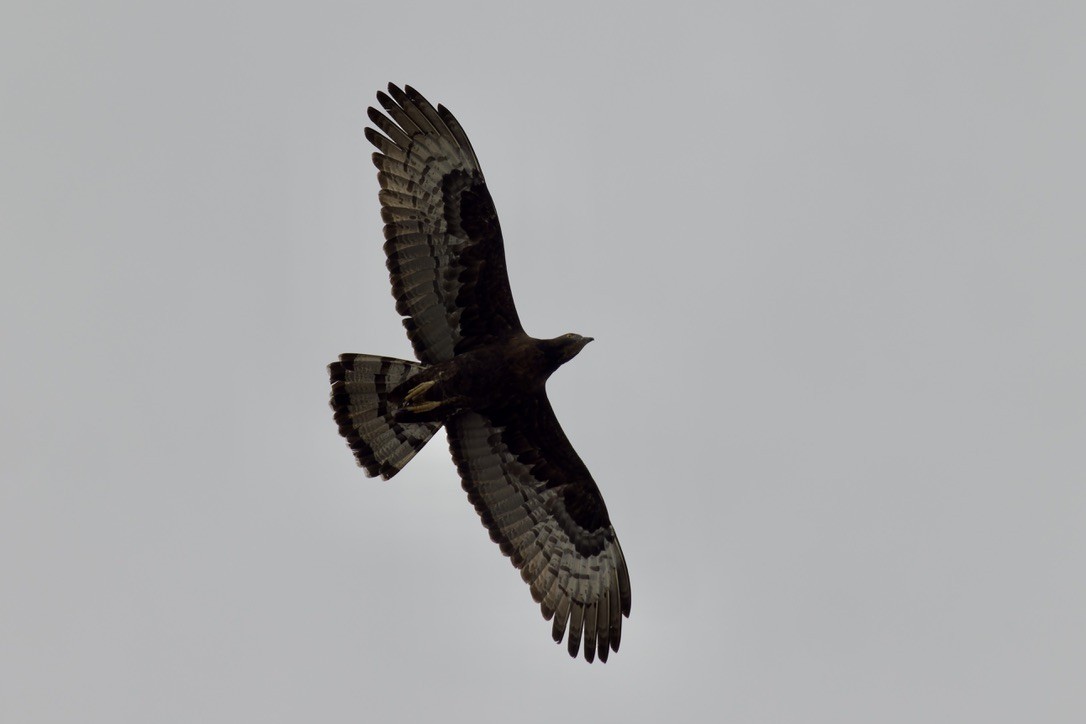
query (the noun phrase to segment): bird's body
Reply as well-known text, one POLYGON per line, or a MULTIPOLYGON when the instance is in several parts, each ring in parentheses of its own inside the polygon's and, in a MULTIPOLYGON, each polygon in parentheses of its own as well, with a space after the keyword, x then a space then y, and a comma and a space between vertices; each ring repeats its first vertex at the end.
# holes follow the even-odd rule
POLYGON ((540 340, 521 333, 504 340, 458 354, 449 360, 429 366, 418 375, 403 383, 390 393, 389 401, 398 407, 393 415, 401 422, 442 421, 459 412, 470 410, 486 413, 496 407, 507 406, 543 393, 546 380, 562 364, 576 355, 591 338, 570 334, 550 340, 540 340))
POLYGON ((630 613, 630 585, 625 560, 597 485, 561 429, 547 398, 544 385, 551 374, 592 340, 572 333, 552 339, 534 339, 523 330, 516 312, 505 267, 503 239, 491 196, 465 132, 447 109, 432 106, 412 88, 391 86, 377 96, 388 116, 370 108, 369 117, 385 136, 367 127, 366 136, 374 145, 386 239, 385 249, 396 305, 420 362, 347 353, 329 366, 335 420, 366 474, 392 478, 443 425, 447 428, 451 451, 465 489, 493 539, 518 568, 547 620, 553 619, 552 636, 559 643, 568 631, 568 651, 575 657, 583 640, 586 661, 619 649, 622 618, 630 613))

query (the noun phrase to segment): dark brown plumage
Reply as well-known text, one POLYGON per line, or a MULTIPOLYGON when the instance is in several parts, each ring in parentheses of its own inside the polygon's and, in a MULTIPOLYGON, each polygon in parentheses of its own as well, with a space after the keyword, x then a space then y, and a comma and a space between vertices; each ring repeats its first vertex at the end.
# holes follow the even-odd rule
POLYGON ((374 145, 386 242, 384 246, 397 308, 420 363, 366 355, 346 354, 329 366, 336 423, 367 474, 391 478, 445 425, 462 484, 493 539, 521 572, 559 643, 568 632, 568 652, 575 657, 582 646, 587 661, 619 649, 622 618, 629 615, 631 598, 627 566, 598 487, 561 429, 545 393, 545 382, 557 368, 578 354, 591 339, 570 333, 548 341, 531 338, 522 329, 510 290, 498 217, 477 159, 460 124, 444 106, 433 107, 411 87, 389 86, 389 94, 376 94, 387 116, 370 107, 368 116, 379 131, 367 127, 365 136, 374 145))

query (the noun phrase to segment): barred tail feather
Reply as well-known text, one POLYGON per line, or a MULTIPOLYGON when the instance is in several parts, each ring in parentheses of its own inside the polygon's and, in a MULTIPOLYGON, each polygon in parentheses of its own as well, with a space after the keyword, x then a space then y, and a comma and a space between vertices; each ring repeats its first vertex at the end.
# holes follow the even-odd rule
POLYGON ((342 354, 338 361, 328 365, 332 388, 330 403, 341 435, 346 439, 358 462, 368 476, 379 476, 387 480, 401 470, 441 427, 441 422, 396 422, 393 417, 394 407, 388 404, 387 395, 400 384, 424 369, 419 363, 391 358, 360 354, 342 354))

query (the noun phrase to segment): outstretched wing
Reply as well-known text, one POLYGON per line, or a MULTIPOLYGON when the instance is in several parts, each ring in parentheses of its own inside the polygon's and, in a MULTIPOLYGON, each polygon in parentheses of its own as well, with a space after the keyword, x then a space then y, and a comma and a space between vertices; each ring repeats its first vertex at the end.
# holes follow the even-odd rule
POLYGON ((389 94, 376 95, 388 116, 370 107, 369 118, 385 135, 366 127, 366 137, 379 151, 372 156, 378 172, 387 261, 397 307, 419 361, 430 364, 451 359, 454 355, 507 337, 522 330, 509 287, 502 237, 496 211, 471 144, 454 116, 440 104, 436 109, 409 85, 403 90, 390 83, 389 94))
POLYGON ((473 412, 459 414, 446 423, 451 449, 467 493, 495 542, 520 571, 547 620, 553 619, 553 639, 560 643, 568 627, 568 652, 575 658, 583 637, 585 659, 607 661, 608 650, 618 651, 623 616, 629 616, 631 601, 630 583, 625 560, 602 497, 589 472, 565 436, 544 394, 528 402, 484 414, 473 412))

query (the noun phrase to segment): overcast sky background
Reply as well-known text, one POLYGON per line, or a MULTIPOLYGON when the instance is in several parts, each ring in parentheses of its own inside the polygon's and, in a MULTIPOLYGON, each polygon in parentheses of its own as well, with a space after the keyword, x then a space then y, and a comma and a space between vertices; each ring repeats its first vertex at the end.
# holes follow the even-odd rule
POLYGON ((1086 94, 1086 5, 1080 2, 940 2, 659 4, 653 9, 626 3, 143 3, 11 2, 0 13, 0 361, 0 718, 7 722, 716 721, 737 722, 1082 722, 1086 716, 1086 94), (365 479, 332 421, 325 366, 342 351, 411 356, 389 289, 364 110, 389 80, 409 84, 456 112, 478 152, 501 217, 520 318, 536 337, 578 331, 598 340, 552 379, 548 390, 564 427, 603 490, 630 565, 634 600, 620 651, 605 665, 570 660, 464 496, 442 434, 391 483, 365 479))

